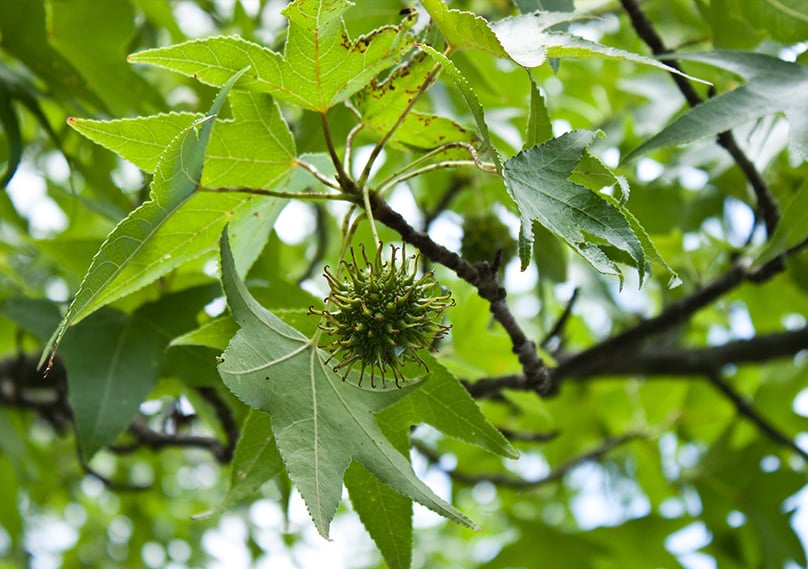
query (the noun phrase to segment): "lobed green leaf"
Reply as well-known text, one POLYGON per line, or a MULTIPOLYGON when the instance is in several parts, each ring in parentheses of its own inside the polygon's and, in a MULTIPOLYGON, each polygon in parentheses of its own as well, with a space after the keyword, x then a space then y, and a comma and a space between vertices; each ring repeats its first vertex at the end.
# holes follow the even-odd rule
POLYGON ((534 219, 565 241, 600 272, 616 275, 623 281, 622 273, 600 244, 605 242, 628 254, 638 271, 642 282, 645 270, 646 255, 642 243, 621 209, 611 204, 603 196, 569 180, 595 135, 594 131, 574 131, 519 153, 507 161, 503 172, 507 189, 518 206, 522 223, 522 234, 526 243, 532 243, 531 223, 534 219))
POLYGON ((245 70, 232 77, 214 100, 208 116, 195 122, 170 143, 158 163, 152 183, 151 199, 138 208, 116 226, 96 254, 62 322, 50 340, 44 355, 57 347, 67 328, 106 304, 145 285, 171 270, 185 260, 201 254, 210 245, 198 238, 211 230, 211 223, 217 220, 224 224, 237 204, 234 197, 225 195, 199 196, 195 203, 192 199, 198 186, 203 164, 215 117, 221 108, 229 91, 245 70), (219 209, 212 209, 208 200, 218 201, 219 209))
POLYGON ((240 86, 250 90, 269 93, 278 98, 320 113, 343 101, 367 85, 379 72, 388 67, 409 47, 404 39, 410 26, 414 23, 414 14, 407 15, 401 25, 384 27, 352 41, 347 35, 341 17, 352 4, 347 0, 295 0, 281 11, 290 21, 283 55, 235 36, 205 38, 167 47, 142 51, 128 56, 131 62, 152 64, 195 77, 206 84, 222 86, 232 74, 246 66, 251 68, 240 86))
POLYGON ((693 108, 675 120, 663 130, 642 144, 625 157, 625 162, 658 148, 682 144, 717 135, 764 116, 781 112, 785 113, 790 126, 789 139, 792 149, 808 160, 808 111, 804 102, 805 94, 808 90, 808 69, 804 66, 759 53, 717 51, 700 53, 681 53, 676 55, 677 59, 700 62, 722 68, 747 79, 747 83, 735 89, 712 98, 693 108))
MULTIPOLYGON (((419 91, 431 81, 434 64, 426 54, 422 53, 397 66, 382 82, 374 80, 364 89, 354 96, 353 101, 361 116, 363 124, 381 136, 387 134, 397 123, 419 91)), ((396 143, 412 149, 429 150, 450 142, 462 142, 473 145, 478 142, 476 135, 447 117, 413 111, 409 111, 390 139, 392 143, 396 143)))

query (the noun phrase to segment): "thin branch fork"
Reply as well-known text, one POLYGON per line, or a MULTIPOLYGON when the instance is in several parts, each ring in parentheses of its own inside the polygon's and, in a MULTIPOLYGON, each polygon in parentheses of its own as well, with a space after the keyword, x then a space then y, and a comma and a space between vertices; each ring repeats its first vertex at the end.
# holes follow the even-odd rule
POLYGON ((750 403, 731 387, 720 375, 716 370, 706 374, 709 381, 728 399, 733 403, 738 414, 748 419, 758 427, 758 429, 774 442, 789 448, 801 456, 804 460, 808 461, 808 453, 796 444, 794 440, 786 435, 778 428, 761 415, 750 403))
MULTIPOLYGON (((59 357, 55 358, 49 381, 43 383, 41 372, 37 369, 39 356, 22 354, 0 360, 0 405, 33 410, 51 424, 57 433, 65 432, 73 424, 73 413, 67 398, 67 373, 59 357)), ((199 393, 212 407, 226 436, 226 441, 222 442, 214 437, 169 433, 153 430, 142 416, 136 417, 129 427, 131 438, 129 442, 108 447, 110 451, 120 454, 130 453, 144 447, 155 450, 169 447, 196 448, 209 451, 217 461, 225 463, 230 461, 239 436, 238 426, 226 405, 213 388, 198 388, 199 393)), ((84 465, 88 473, 107 483, 105 478, 84 465)), ((117 487, 114 482, 108 480, 110 487, 117 487)))
POLYGON ((148 426, 143 416, 139 416, 129 425, 129 431, 136 440, 128 445, 116 445, 109 449, 118 454, 126 454, 144 447, 154 450, 160 450, 164 448, 197 448, 209 451, 219 463, 228 463, 232 457, 232 449, 228 445, 224 445, 217 439, 213 437, 194 435, 171 434, 155 430, 148 426))
POLYGON ((808 248, 808 238, 756 268, 749 268, 743 260, 736 261, 730 269, 702 288, 679 300, 670 304, 657 316, 640 322, 636 325, 589 348, 561 362, 551 373, 553 389, 557 389, 562 378, 566 377, 591 375, 610 363, 634 352, 651 337, 666 331, 686 321, 694 314, 744 283, 749 282, 760 285, 766 282, 785 269, 785 259, 808 248))

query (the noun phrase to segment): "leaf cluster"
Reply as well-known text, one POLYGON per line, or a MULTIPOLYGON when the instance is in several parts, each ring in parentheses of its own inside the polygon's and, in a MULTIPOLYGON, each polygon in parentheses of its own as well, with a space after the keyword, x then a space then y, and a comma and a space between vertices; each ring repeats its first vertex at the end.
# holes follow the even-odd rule
POLYGON ((808 341, 807 110, 805 106, 805 11, 797 1, 614 3, 588 15, 568 1, 466 2, 422 1, 418 10, 397 0, 295 0, 282 7, 280 27, 268 22, 275 3, 190 3, 217 32, 192 36, 173 3, 157 0, 0 2, 0 150, 2 160, 0 310, 0 494, 17 508, 2 508, 0 553, 18 561, 28 556, 30 521, 58 513, 79 537, 61 552, 64 566, 203 561, 202 533, 237 513, 251 531, 245 545, 255 559, 269 550, 295 557, 310 539, 294 517, 298 495, 319 535, 341 541, 343 491, 377 549, 364 565, 461 567, 566 566, 618 567, 685 566, 688 551, 675 545, 687 531, 704 533, 698 552, 723 567, 804 565, 803 529, 793 527, 796 497, 805 485, 805 357, 808 341), (361 341, 339 335, 364 323, 333 319, 338 308, 368 312, 369 299, 344 286, 361 247, 400 296, 384 302, 410 312, 373 328, 373 335, 400 334, 330 354, 326 349, 361 341), (379 253, 384 242, 418 252, 425 267, 386 272, 379 253), (387 347, 379 371, 393 370, 396 381, 368 381, 350 357, 387 347), (263 506, 278 517, 271 544, 255 517, 263 506), (425 524, 413 501, 455 523, 425 524), (38 213, 50 209, 61 214, 61 225, 42 225, 38 213), (42 190, 32 207, 20 197, 38 182, 42 190))

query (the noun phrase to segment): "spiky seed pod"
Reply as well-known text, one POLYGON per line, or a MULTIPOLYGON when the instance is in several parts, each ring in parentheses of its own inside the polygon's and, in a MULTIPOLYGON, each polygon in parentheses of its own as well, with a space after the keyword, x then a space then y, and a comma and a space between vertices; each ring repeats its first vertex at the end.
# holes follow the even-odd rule
POLYGON ((508 228, 496 214, 489 212, 481 214, 470 214, 465 217, 463 227, 463 235, 461 243, 461 253, 463 257, 473 264, 479 261, 493 261, 498 251, 502 250, 502 266, 506 265, 515 255, 517 242, 512 237, 508 228))
POLYGON ((403 379, 402 368, 405 361, 415 362, 429 371, 417 352, 432 345, 433 341, 444 336, 450 327, 440 324, 441 314, 445 308, 454 304, 450 294, 442 294, 430 271, 418 277, 417 270, 420 255, 407 258, 405 249, 391 246, 390 261, 382 260, 382 248, 381 243, 372 262, 367 256, 365 248, 361 245, 362 267, 351 248, 351 262, 341 261, 345 277, 339 278, 326 267, 323 273, 330 287, 326 309, 321 311, 310 309, 310 313, 320 315, 323 319, 319 327, 333 338, 333 342, 323 347, 332 353, 327 360, 339 359, 333 370, 341 373, 343 382, 355 365, 360 368, 360 385, 367 371, 370 375, 371 386, 375 388, 377 374, 384 383, 388 373, 392 375, 398 387, 403 379))

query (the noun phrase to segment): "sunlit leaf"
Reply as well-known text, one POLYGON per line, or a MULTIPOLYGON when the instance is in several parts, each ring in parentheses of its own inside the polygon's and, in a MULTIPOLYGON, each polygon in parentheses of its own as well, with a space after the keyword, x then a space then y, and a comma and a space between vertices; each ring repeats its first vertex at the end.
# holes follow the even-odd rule
MULTIPOLYGON (((228 96, 235 118, 216 122, 206 153, 202 173, 202 185, 213 187, 271 188, 282 179, 294 165, 295 145, 292 135, 275 102, 265 94, 235 91, 228 96), (252 144, 242 144, 247 139, 252 144)), ((153 116, 105 121, 71 118, 68 124, 86 137, 111 150, 148 172, 153 172, 169 143, 196 122, 203 119, 204 115, 195 113, 168 113, 153 116)))
POLYGON ((699 53, 677 53, 677 59, 700 62, 722 68, 746 79, 747 83, 733 90, 709 99, 680 116, 662 131, 645 142, 626 156, 625 161, 655 149, 691 142, 727 131, 764 116, 784 112, 790 125, 789 140, 793 150, 808 160, 808 112, 803 104, 804 94, 808 88, 808 69, 804 66, 759 53, 718 51, 699 53))
POLYGON ((230 89, 240 76, 241 72, 232 77, 216 98, 207 117, 200 119, 170 143, 158 163, 152 185, 151 199, 134 211, 115 228, 96 255, 62 323, 53 336, 51 344, 56 347, 67 328, 100 307, 142 287, 186 261, 196 257, 213 247, 216 241, 215 234, 241 209, 261 200, 252 196, 247 197, 222 194, 200 194, 196 192, 202 172, 204 159, 216 115, 223 104, 230 89))
MULTIPOLYGON (((383 137, 389 132, 421 89, 430 82, 431 73, 435 64, 424 54, 420 54, 397 67, 390 75, 380 82, 374 81, 366 88, 354 96, 354 103, 361 114, 363 123, 383 137)), ((462 142, 473 145, 477 142, 476 135, 447 117, 413 111, 409 111, 390 139, 408 148, 428 150, 450 142, 462 142)))
POLYGON ((252 67, 241 86, 257 91, 269 93, 276 97, 322 113, 363 88, 377 73, 391 65, 408 46, 404 39, 415 18, 410 14, 399 26, 387 26, 354 40, 348 38, 341 17, 351 5, 347 0, 296 0, 285 7, 282 12, 290 22, 284 53, 279 53, 235 36, 206 38, 168 47, 142 51, 130 56, 129 61, 155 65, 193 76, 206 83, 217 86, 223 85, 232 74, 246 66, 252 67))
POLYGON ((131 109, 157 109, 163 105, 157 92, 125 62, 125 58, 131 37, 135 32, 135 12, 129 0, 106 0, 99 2, 92 0, 75 0, 69 3, 56 0, 46 0, 49 43, 74 66, 109 108, 116 114, 125 114, 131 109), (101 27, 93 22, 105 22, 101 27))

